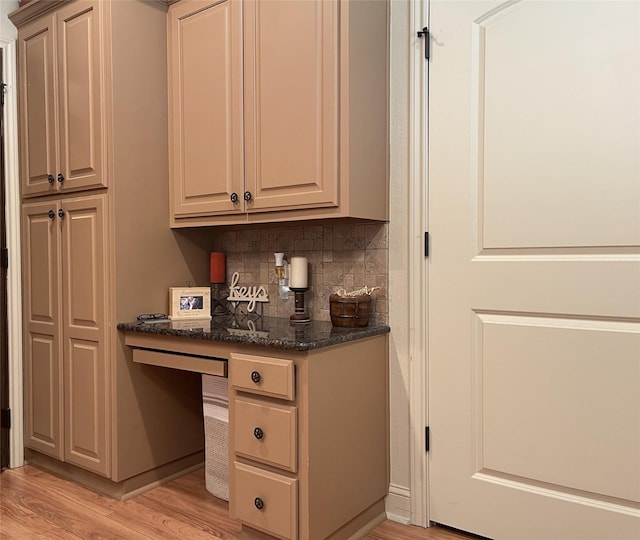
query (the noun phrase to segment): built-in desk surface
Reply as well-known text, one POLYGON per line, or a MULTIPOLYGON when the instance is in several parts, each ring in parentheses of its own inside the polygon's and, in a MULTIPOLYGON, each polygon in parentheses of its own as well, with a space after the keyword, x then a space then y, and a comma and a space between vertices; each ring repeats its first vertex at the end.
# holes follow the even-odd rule
POLYGON ((294 324, 287 319, 266 317, 251 319, 238 320, 232 317, 214 317, 213 321, 203 320, 179 320, 162 323, 149 323, 131 322, 118 324, 118 330, 143 334, 161 335, 175 337, 187 337, 193 340, 259 346, 282 350, 305 351, 322 348, 387 333, 391 330, 388 326, 369 326, 362 328, 343 328, 333 327, 329 321, 312 321, 308 323, 294 324))

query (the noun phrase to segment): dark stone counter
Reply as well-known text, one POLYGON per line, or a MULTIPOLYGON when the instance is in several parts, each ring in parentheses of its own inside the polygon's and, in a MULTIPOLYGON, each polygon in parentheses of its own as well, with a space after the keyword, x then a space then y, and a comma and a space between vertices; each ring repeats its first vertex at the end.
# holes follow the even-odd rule
POLYGON ((202 320, 191 321, 179 320, 160 323, 142 323, 138 321, 118 324, 117 328, 122 331, 182 337, 195 340, 203 340, 259 346, 276 349, 303 351, 321 348, 383 334, 390 332, 389 326, 369 326, 362 328, 345 328, 333 327, 329 321, 312 321, 308 323, 294 324, 287 319, 264 317, 263 318, 238 320, 233 317, 214 317, 212 321, 202 320))

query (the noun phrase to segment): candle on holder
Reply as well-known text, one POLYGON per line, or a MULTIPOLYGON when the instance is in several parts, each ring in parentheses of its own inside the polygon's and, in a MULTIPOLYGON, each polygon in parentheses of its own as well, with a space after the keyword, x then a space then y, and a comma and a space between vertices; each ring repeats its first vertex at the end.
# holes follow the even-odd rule
POLYGON ((292 289, 306 289, 308 285, 308 262, 306 257, 292 257, 290 264, 290 272, 289 287, 292 289))
POLYGON ((225 253, 219 252, 210 252, 210 283, 214 284, 222 284, 226 282, 226 258, 225 253))

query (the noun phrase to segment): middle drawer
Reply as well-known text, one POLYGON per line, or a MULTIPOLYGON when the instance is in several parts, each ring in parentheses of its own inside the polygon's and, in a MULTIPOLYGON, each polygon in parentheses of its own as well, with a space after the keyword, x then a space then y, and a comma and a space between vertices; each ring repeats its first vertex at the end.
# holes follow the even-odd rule
POLYGON ((297 407, 270 403, 245 397, 236 397, 234 401, 235 414, 232 426, 234 438, 234 447, 236 454, 293 472, 297 472, 297 439, 296 435, 297 417, 297 407))

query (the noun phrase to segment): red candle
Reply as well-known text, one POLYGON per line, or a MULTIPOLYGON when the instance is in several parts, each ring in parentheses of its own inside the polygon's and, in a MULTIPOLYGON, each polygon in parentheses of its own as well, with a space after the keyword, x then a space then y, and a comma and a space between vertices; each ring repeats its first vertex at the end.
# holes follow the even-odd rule
POLYGON ((221 284, 226 282, 226 258, 225 253, 219 252, 210 252, 210 283, 216 283, 221 284))

